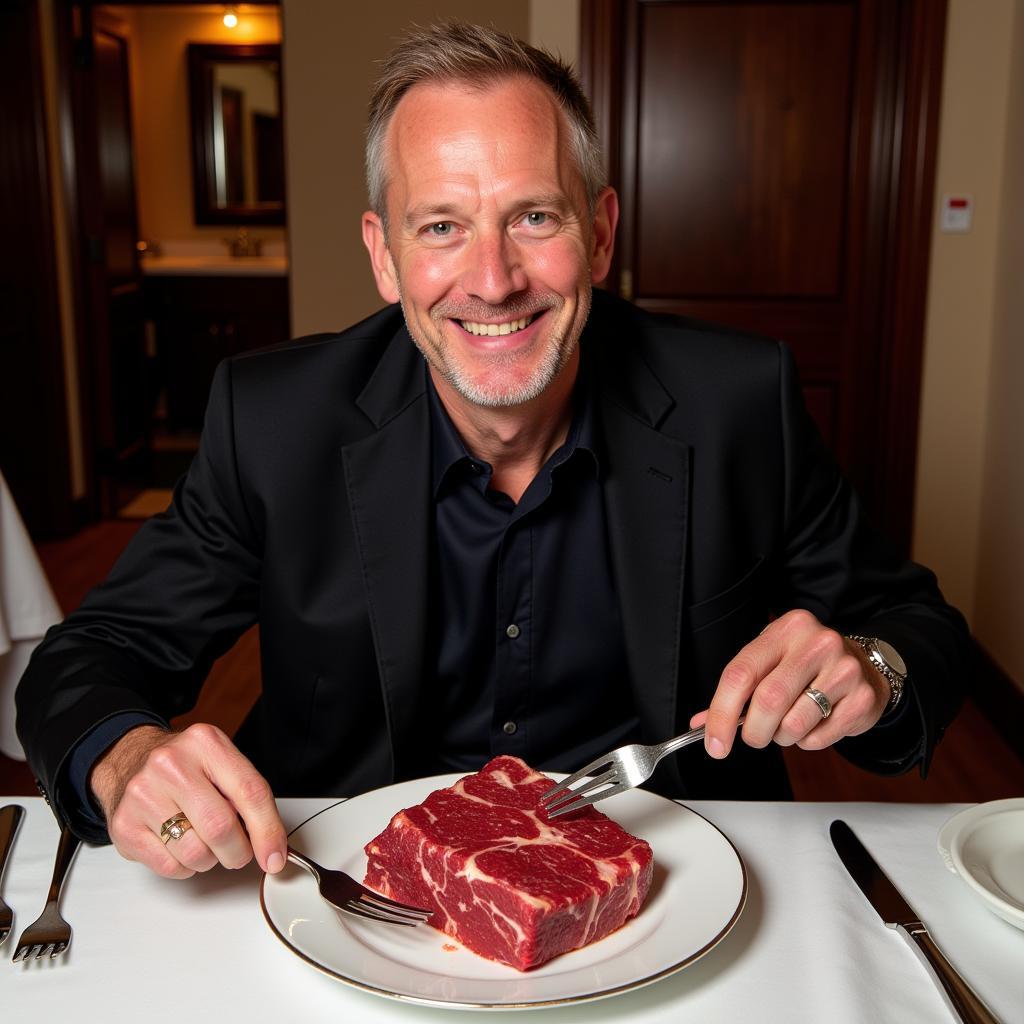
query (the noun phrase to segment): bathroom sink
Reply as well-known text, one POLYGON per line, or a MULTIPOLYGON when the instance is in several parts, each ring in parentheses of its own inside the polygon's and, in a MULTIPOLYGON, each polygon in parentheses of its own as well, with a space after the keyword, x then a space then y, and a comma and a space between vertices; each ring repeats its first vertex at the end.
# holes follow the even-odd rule
POLYGON ((283 256, 266 256, 240 257, 201 255, 178 255, 158 256, 146 255, 141 259, 142 273, 156 275, 221 275, 225 276, 284 275, 288 272, 287 258, 283 256))

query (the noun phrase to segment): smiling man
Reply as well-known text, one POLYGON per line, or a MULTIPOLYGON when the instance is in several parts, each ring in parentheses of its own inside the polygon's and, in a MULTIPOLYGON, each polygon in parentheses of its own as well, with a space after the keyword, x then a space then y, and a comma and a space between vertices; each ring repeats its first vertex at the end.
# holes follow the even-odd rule
POLYGON ((579 339, 589 314, 592 282, 602 280, 609 268, 618 208, 614 191, 583 180, 571 147, 569 123, 553 91, 537 79, 520 74, 487 81, 425 81, 408 90, 394 108, 378 158, 387 186, 370 191, 380 193, 380 210, 363 215, 363 232, 381 296, 401 304, 409 334, 429 364, 433 385, 468 448, 493 465, 492 486, 517 500, 567 433, 571 396, 579 365, 579 339))
POLYGON ((352 328, 232 359, 218 368, 200 452, 166 512, 143 527, 110 576, 39 648, 19 689, 19 733, 44 792, 75 829, 172 878, 256 858, 270 872, 282 866, 285 840, 273 795, 352 794, 418 774, 475 770, 495 754, 516 754, 540 769, 569 771, 625 741, 658 742, 706 720, 706 750, 688 750, 661 763, 651 785, 673 796, 783 799, 789 792, 780 747, 838 748, 855 763, 887 774, 925 767, 957 707, 967 670, 967 630, 924 568, 896 558, 873 532, 806 415, 792 359, 782 345, 679 319, 654 316, 591 287, 608 273, 619 207, 605 181, 590 110, 571 71, 551 56, 495 31, 453 23, 413 33, 386 61, 371 104, 366 156, 370 205, 361 227, 385 310, 352 328), (255 621, 261 624, 262 694, 234 741, 209 725, 173 731, 168 721, 192 705, 212 661, 255 621))

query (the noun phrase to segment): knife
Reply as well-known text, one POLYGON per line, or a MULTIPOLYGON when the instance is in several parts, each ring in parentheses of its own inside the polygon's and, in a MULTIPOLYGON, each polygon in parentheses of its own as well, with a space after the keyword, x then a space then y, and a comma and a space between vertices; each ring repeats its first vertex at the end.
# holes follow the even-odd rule
POLYGON ((887 926, 896 930, 909 944, 941 989, 951 1009, 967 1024, 999 1024, 998 1020, 946 959, 917 915, 847 824, 842 819, 831 822, 830 834, 834 847, 847 870, 887 926))
MULTIPOLYGON (((0 881, 1 883, 7 859, 17 831, 25 812, 21 806, 12 804, 0 808, 0 881)), ((13 913, 0 896, 0 945, 5 941, 11 929, 13 921, 13 913)))

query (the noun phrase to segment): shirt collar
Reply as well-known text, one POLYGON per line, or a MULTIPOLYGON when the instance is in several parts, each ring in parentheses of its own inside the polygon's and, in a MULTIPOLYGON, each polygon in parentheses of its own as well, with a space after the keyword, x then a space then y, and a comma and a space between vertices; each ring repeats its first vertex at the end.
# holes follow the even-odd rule
MULTIPOLYGON (((486 490, 492 471, 490 464, 471 455, 451 420, 435 388, 429 369, 425 365, 426 385, 428 398, 431 438, 433 496, 436 500, 447 477, 461 471, 472 474, 482 491, 486 490)), ((569 461, 577 452, 586 453, 588 466, 596 477, 600 470, 595 391, 590 370, 581 345, 581 360, 573 395, 573 416, 566 440, 547 462, 546 467, 551 471, 569 461)))

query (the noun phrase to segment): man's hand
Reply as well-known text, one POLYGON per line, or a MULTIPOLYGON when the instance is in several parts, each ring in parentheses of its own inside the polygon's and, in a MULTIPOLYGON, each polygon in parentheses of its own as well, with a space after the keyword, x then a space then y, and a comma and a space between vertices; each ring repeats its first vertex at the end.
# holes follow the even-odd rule
POLYGON ((763 748, 773 740, 781 746, 797 745, 807 750, 822 749, 847 736, 863 734, 878 722, 890 697, 889 683, 867 660, 861 647, 824 626, 807 610, 793 610, 772 622, 759 637, 747 644, 725 668, 709 708, 691 717, 691 728, 706 722, 705 746, 711 757, 724 758, 731 750, 739 717, 747 707, 741 738, 752 747, 763 748), (817 704, 804 693, 810 686, 824 693, 832 704, 831 716, 824 720, 817 704))
POLYGON ((105 814, 111 840, 124 858, 141 862, 164 877, 185 878, 219 864, 229 868, 241 868, 255 856, 263 869, 274 874, 284 866, 287 837, 268 784, 221 730, 208 724, 195 724, 179 734, 146 724, 128 732, 97 762, 90 775, 90 785, 105 814), (159 834, 162 823, 179 812, 184 813, 193 827, 180 838, 163 843, 159 834))

